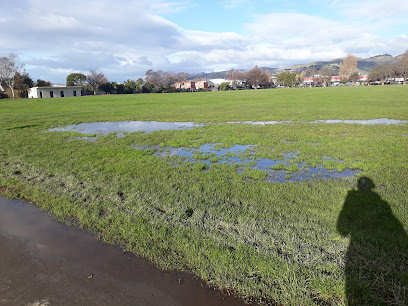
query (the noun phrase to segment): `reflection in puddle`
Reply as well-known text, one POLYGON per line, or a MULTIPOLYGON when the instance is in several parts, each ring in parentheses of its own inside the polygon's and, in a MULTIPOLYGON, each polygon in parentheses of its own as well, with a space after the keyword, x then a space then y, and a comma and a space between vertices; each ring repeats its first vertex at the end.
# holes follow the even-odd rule
MULTIPOLYGON (((205 124, 199 124, 192 122, 168 122, 146 121, 121 121, 117 122, 102 122, 82 123, 74 125, 70 125, 63 127, 58 127, 48 130, 53 132, 58 131, 72 131, 87 134, 106 134, 114 132, 119 137, 124 136, 124 133, 131 132, 152 132, 162 130, 179 130, 188 129, 205 126, 205 124)), ((326 123, 328 124, 337 123, 371 125, 399 125, 408 123, 408 120, 399 120, 383 118, 379 119, 359 120, 317 120, 309 122, 304 121, 299 123, 326 123)), ((294 121, 246 121, 242 122, 236 121, 228 122, 226 124, 239 124, 262 125, 291 124, 298 123, 294 121)), ((80 137, 79 139, 87 140, 92 142, 96 141, 96 137, 80 137)))
MULTIPOLYGON (((98 294, 99 288, 113 287, 117 294, 114 298, 118 305, 203 305, 245 305, 232 296, 221 295, 216 291, 207 287, 198 279, 189 274, 182 272, 162 272, 146 260, 124 252, 121 248, 103 243, 89 232, 54 221, 47 212, 43 211, 31 204, 25 203, 20 200, 10 200, 0 196, 0 236, 4 236, 11 240, 20 240, 24 242, 24 248, 13 250, 6 248, 10 244, 0 245, 0 252, 6 259, 6 254, 15 254, 24 259, 25 266, 15 266, 15 273, 19 283, 29 290, 25 293, 30 296, 38 295, 29 291, 43 286, 38 283, 29 283, 31 279, 21 280, 29 270, 37 279, 39 275, 47 276, 45 284, 64 291, 66 283, 68 288, 78 288, 79 283, 71 284, 80 280, 86 270, 95 275, 90 286, 85 284, 81 288, 81 294, 92 296, 98 294), (55 277, 63 277, 63 281, 59 282, 49 281, 55 277), (29 266, 33 259, 39 265, 29 266), (75 267, 71 271, 67 267, 75 267)), ((7 285, 7 275, 2 269, 0 293, 7 293, 8 286, 4 287, 3 283, 7 285)), ((61 295, 54 295, 55 305, 66 304, 77 304, 64 295, 63 303, 59 302, 61 295)), ((80 298, 81 304, 87 305, 91 299, 80 298)), ((97 301, 92 300, 91 305, 99 305, 97 301)), ((41 302, 26 305, 45 305, 41 302)), ((11 305, 20 305, 27 304, 17 302, 11 305)), ((42 290, 39 295, 43 295, 42 290)), ((103 304, 112 304, 108 302, 103 304)))
MULTIPOLYGON (((370 125, 396 125, 407 124, 408 120, 400 120, 384 118, 377 119, 357 120, 345 120, 335 119, 325 120, 305 121, 301 121, 301 123, 324 123, 328 124, 337 123, 353 124, 370 125)), ((294 121, 242 121, 244 122, 235 121, 233 122, 226 122, 229 124, 239 124, 262 125, 268 125, 285 124, 298 123, 294 121)))
MULTIPOLYGON (((298 181, 313 179, 323 179, 349 177, 358 174, 359 170, 346 169, 342 171, 327 169, 321 164, 317 164, 316 167, 307 166, 303 163, 296 162, 297 153, 281 153, 282 159, 261 158, 255 155, 254 149, 254 145, 235 145, 229 148, 224 148, 219 144, 206 144, 197 149, 191 148, 178 148, 154 146, 134 146, 135 149, 144 150, 155 150, 154 155, 161 158, 173 156, 178 156, 183 157, 186 162, 199 163, 204 163, 208 166, 225 163, 229 165, 237 165, 238 173, 243 173, 248 170, 264 170, 267 174, 266 180, 275 182, 298 181)), ((343 161, 327 157, 324 157, 321 162, 326 162, 330 161, 340 163, 343 161)))
MULTIPOLYGON (((199 124, 191 122, 168 122, 146 121, 121 121, 119 122, 104 122, 82 123, 74 125, 70 125, 65 127, 59 127, 48 130, 51 131, 72 131, 79 132, 85 134, 106 134, 114 132, 120 133, 131 132, 150 132, 162 130, 173 130, 190 129, 196 127, 204 126, 203 124, 199 124)), ((117 136, 124 136, 121 134, 117 136)))

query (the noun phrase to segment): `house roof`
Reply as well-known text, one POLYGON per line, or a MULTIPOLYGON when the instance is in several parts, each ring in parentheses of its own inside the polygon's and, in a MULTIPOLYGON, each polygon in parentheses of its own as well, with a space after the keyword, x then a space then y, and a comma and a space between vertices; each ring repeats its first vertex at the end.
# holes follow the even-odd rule
POLYGON ((41 87, 36 86, 38 87, 33 87, 31 88, 47 89, 55 89, 55 90, 67 88, 66 89, 82 88, 82 86, 39 86, 41 87))

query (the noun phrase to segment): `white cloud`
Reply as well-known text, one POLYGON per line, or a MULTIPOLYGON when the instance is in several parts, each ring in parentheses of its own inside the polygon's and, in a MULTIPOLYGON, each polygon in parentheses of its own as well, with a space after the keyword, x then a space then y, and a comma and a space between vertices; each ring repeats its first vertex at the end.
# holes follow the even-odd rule
MULTIPOLYGON (((224 32, 218 33, 185 29, 163 17, 185 10, 194 5, 189 1, 176 1, 152 0, 148 2, 139 0, 117 1, 113 4, 105 0, 92 1, 78 0, 63 2, 52 0, 17 0, 0 2, 0 10, 9 12, 6 17, 0 17, 0 23, 4 29, 0 34, 0 55, 16 51, 27 65, 27 69, 33 78, 49 79, 61 83, 70 72, 80 71, 86 74, 89 69, 101 69, 111 80, 120 81, 141 76, 149 69, 159 69, 169 71, 196 72, 235 68, 250 68, 255 65, 277 67, 320 60, 327 60, 342 57, 350 51, 361 57, 376 55, 382 53, 398 54, 404 52, 408 45, 408 35, 392 35, 387 39, 375 34, 376 29, 373 25, 383 28, 388 25, 385 21, 395 14, 398 18, 408 11, 408 3, 398 3, 398 13, 395 8, 386 9, 383 2, 362 0, 358 6, 349 0, 332 1, 330 5, 344 16, 340 22, 329 18, 297 13, 276 13, 251 16, 245 28, 245 33, 224 32), (366 21, 362 14, 378 13, 384 8, 384 15, 378 24, 366 21)), ((223 1, 223 4, 232 7, 242 5, 247 0, 223 1)))

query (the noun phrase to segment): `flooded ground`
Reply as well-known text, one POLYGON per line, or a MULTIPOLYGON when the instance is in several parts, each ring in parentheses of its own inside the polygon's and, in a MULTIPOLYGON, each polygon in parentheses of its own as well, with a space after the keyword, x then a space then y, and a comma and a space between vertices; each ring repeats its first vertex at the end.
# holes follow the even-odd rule
POLYGON ((371 125, 398 125, 407 124, 408 120, 398 120, 385 118, 381 118, 379 119, 359 120, 337 120, 339 119, 331 120, 316 120, 310 123, 325 123, 329 124, 338 123, 352 124, 371 125))
MULTIPOLYGON (((304 121, 300 123, 324 123, 328 124, 339 123, 351 124, 372 125, 398 125, 407 124, 408 120, 399 120, 384 118, 377 119, 357 120, 346 120, 334 119, 326 120, 304 121)), ((239 124, 262 125, 267 125, 286 124, 297 123, 294 121, 246 121, 240 122, 236 121, 234 122, 226 122, 229 124, 239 124)))
MULTIPOLYGON (((130 132, 150 132, 162 130, 172 130, 191 129, 191 128, 204 126, 205 125, 192 122, 169 122, 147 121, 119 121, 117 122, 102 122, 82 123, 74 125, 70 125, 63 127, 58 127, 48 130, 51 131, 74 131, 86 134, 106 134, 114 132, 118 133, 118 136, 123 136, 123 133, 130 132)), ((384 118, 379 119, 357 120, 341 120, 337 119, 329 120, 318 120, 307 122, 300 122, 303 123, 325 123, 329 124, 338 123, 352 124, 373 125, 396 125, 407 124, 408 120, 399 120, 384 118)), ((267 125, 286 124, 297 123, 294 121, 245 121, 241 122, 237 121, 233 121, 226 124, 239 124, 262 125, 267 125)))
POLYGON ((65 127, 59 127, 48 130, 51 131, 74 131, 79 132, 85 134, 106 134, 114 132, 118 133, 135 132, 150 132, 162 130, 173 130, 190 129, 196 127, 204 126, 203 124, 199 124, 191 122, 168 122, 146 121, 120 121, 118 122, 104 122, 82 123, 74 125, 70 125, 65 127))
MULTIPOLYGON (((297 163, 293 160, 297 157, 297 153, 281 153, 282 159, 259 158, 255 153, 253 145, 235 145, 229 148, 222 147, 222 144, 206 144, 197 149, 193 148, 178 148, 154 146, 135 146, 134 149, 145 150, 155 150, 154 155, 161 158, 176 156, 183 157, 185 162, 204 163, 210 167, 215 164, 225 163, 229 165, 238 165, 238 172, 241 173, 248 169, 256 169, 265 171, 268 174, 265 180, 277 182, 310 180, 313 179, 323 179, 349 177, 358 174, 359 170, 346 169, 343 171, 338 171, 331 169, 327 169, 321 164, 317 164, 316 167, 307 166, 303 163, 297 163), (283 168, 291 168, 292 170, 285 169, 283 168)), ((325 157, 321 162, 330 161, 337 163, 341 163, 343 161, 325 157)))
POLYGON ((178 272, 163 272, 154 267, 148 262, 131 254, 125 253, 118 247, 106 245, 87 232, 52 220, 48 214, 40 210, 33 205, 19 200, 10 200, 0 196, 0 304, 5 305, 170 305, 244 305, 242 302, 230 296, 225 296, 214 290, 206 287, 202 282, 189 274, 178 272))

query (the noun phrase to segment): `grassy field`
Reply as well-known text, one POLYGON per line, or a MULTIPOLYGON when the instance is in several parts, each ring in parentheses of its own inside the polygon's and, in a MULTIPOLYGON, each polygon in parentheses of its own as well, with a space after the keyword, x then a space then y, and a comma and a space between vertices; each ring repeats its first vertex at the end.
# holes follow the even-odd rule
POLYGON ((268 304, 348 304, 353 305, 408 304, 408 125, 311 124, 303 122, 319 119, 372 119, 377 118, 408 119, 408 86, 372 86, 345 88, 320 88, 169 94, 112 95, 106 96, 32 100, 0 100, 0 188, 0 192, 7 196, 28 198, 66 222, 76 222, 89 229, 109 243, 119 244, 125 249, 147 258, 162 268, 190 271, 225 292, 237 294, 247 300, 268 304), (157 158, 152 150, 134 150, 133 145, 153 145, 194 148, 215 143, 228 147, 238 144, 255 146, 256 155, 266 158, 278 158, 283 153, 298 153, 293 165, 299 162, 312 166, 321 163, 340 170, 347 168, 362 170, 359 174, 350 178, 279 183, 264 181, 265 174, 258 170, 238 172, 235 165, 219 164, 207 168, 199 163, 184 163, 177 157, 157 158), (80 139, 78 132, 44 132, 57 126, 86 122, 122 120, 191 121, 208 125, 189 130, 131 133, 119 138, 113 133, 98 138, 95 143, 80 139), (293 124, 261 126, 224 123, 249 120, 292 120, 293 124), (326 161, 327 156, 344 162, 326 161))

